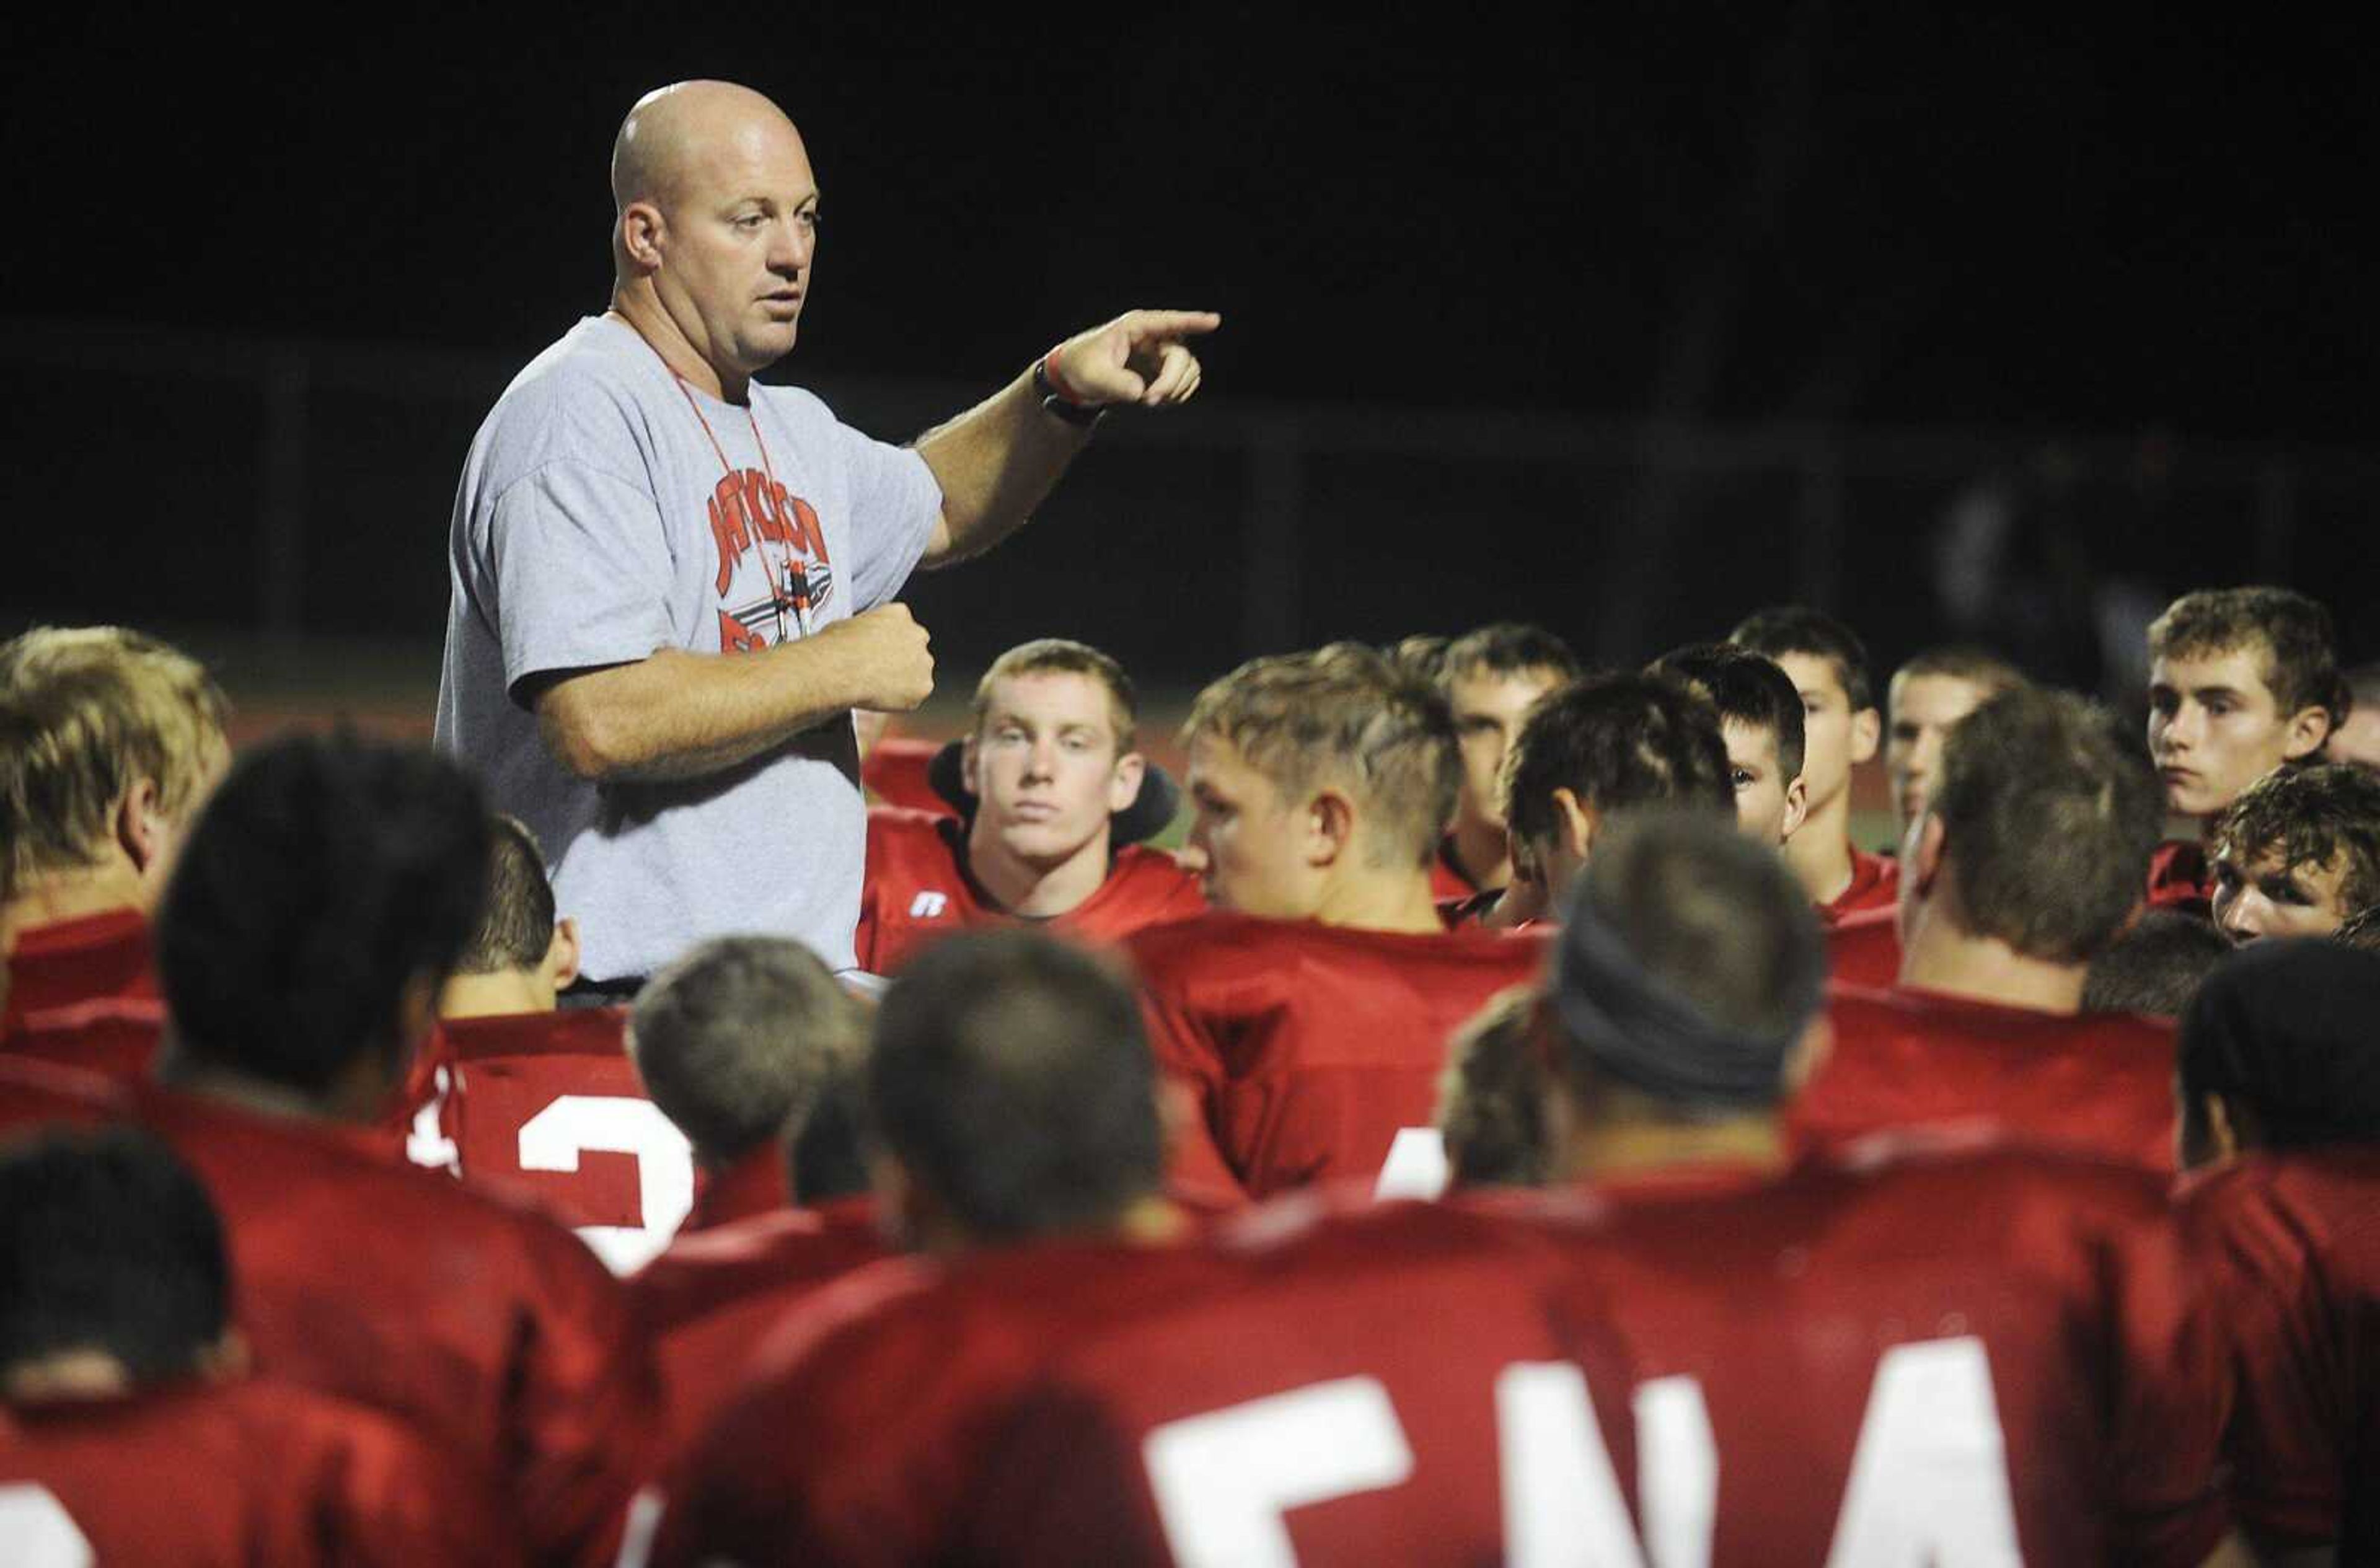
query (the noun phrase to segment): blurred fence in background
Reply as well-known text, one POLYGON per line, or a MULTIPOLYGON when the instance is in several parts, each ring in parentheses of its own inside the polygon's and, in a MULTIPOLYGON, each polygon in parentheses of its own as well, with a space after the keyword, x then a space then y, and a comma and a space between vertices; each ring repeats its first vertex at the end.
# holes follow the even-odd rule
MULTIPOLYGON (((1750 425, 1675 427, 1547 414, 1255 403, 1211 379, 1200 402, 1170 417, 1112 419, 1033 528, 985 561, 917 579, 908 596, 953 675, 1031 635, 1073 635, 1111 650, 1152 685, 1195 683, 1248 655, 1343 636, 1374 640, 1511 617, 1544 622, 1593 655, 1632 661, 1687 638, 1715 636, 1754 604, 1796 599, 1834 609, 1864 631, 1885 665, 1950 627, 1986 638, 2071 681, 2121 685, 2084 644, 2182 585, 2252 580, 2286 581, 2327 598, 2346 620, 2350 652, 2376 651, 2360 621, 2362 542, 2380 495, 2380 460, 2363 452, 2187 443, 2169 436, 1750 425)), ((446 602, 445 542, 455 478, 477 423, 527 356, 369 345, 211 339, 121 325, 18 321, 0 332, 1 496, 14 549, 0 596, 9 629, 35 619, 209 629, 271 647, 373 646, 374 680, 432 684, 446 602)), ((889 440, 905 440, 989 392, 988 387, 833 379, 809 383, 848 421, 889 440)))

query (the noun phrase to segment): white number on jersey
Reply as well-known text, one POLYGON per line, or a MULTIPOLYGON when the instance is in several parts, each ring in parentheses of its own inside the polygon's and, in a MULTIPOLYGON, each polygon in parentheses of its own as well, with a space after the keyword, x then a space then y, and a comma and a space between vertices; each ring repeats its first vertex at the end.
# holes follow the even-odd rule
POLYGON ((1441 1133, 1435 1126, 1399 1129, 1377 1181, 1374 1196, 1377 1199, 1400 1198, 1435 1199, 1444 1194, 1451 1175, 1441 1133))
POLYGON ((449 1069, 441 1065, 434 1071, 435 1094, 415 1112, 406 1147, 407 1157, 413 1164, 460 1175, 460 1154, 456 1144, 443 1135, 442 1120, 444 1106, 452 1087, 449 1069))
POLYGON ((1281 1516, 1289 1509, 1399 1484, 1411 1474, 1412 1455, 1385 1390, 1376 1380, 1360 1377, 1324 1382, 1158 1427, 1144 1440, 1144 1459, 1177 1568, 1293 1568, 1297 1559, 1281 1516))
POLYGON ((97 1559, 91 1544, 59 1501, 46 1488, 33 1483, 0 1484, 0 1559, 15 1568, 91 1568, 97 1559))
POLYGON ((522 1171, 577 1172, 582 1151, 623 1152, 637 1159, 643 1224, 639 1227, 583 1226, 577 1233, 615 1273, 630 1273, 664 1249, 693 1204, 694 1170, 691 1148, 683 1133, 649 1101, 633 1098, 570 1095, 559 1097, 519 1128, 517 1159, 522 1171))

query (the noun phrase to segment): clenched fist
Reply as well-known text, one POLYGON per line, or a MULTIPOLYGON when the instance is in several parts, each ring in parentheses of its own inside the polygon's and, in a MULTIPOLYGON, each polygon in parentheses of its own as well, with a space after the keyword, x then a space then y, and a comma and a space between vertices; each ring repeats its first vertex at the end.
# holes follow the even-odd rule
POLYGON ((893 602, 822 629, 816 637, 819 641, 833 640, 837 656, 850 660, 857 695, 855 706, 887 711, 907 711, 919 706, 932 692, 934 665, 928 630, 917 623, 905 604, 893 602))

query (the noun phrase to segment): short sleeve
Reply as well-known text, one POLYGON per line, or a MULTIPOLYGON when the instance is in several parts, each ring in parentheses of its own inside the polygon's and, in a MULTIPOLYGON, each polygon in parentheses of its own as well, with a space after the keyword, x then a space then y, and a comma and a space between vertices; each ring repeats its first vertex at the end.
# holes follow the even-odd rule
POLYGON ((941 517, 942 492, 925 459, 916 449, 884 444, 836 420, 832 426, 838 460, 848 479, 854 556, 848 569, 855 614, 890 602, 898 595, 922 554, 941 517))
POLYGON ((679 641, 667 610, 674 571, 662 519, 653 496, 628 482, 579 463, 553 462, 540 467, 511 485, 495 503, 486 546, 496 596, 492 619, 500 635, 506 690, 517 694, 521 681, 539 674, 636 662, 679 641))

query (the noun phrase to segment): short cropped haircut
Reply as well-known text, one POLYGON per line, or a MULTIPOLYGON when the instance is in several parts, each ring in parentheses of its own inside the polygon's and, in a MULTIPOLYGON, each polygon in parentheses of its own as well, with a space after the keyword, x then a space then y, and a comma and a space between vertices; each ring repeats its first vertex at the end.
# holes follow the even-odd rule
POLYGON ((1664 655, 1648 667, 1648 672, 1672 675, 1684 681, 1714 703, 1724 725, 1728 721, 1772 735, 1778 756, 1781 785, 1802 773, 1806 751, 1805 710, 1797 687, 1773 658, 1742 647, 1719 642, 1689 645, 1664 655))
POLYGON ((703 942, 659 972, 638 991, 627 1026, 630 1052, 652 1102, 684 1132, 703 1163, 717 1168, 740 1159, 783 1135, 796 1133, 823 1096, 833 1072, 860 1054, 867 1027, 860 1007, 813 953, 788 938, 736 935, 703 942))
POLYGON ((189 810, 224 746, 227 699, 200 663, 157 639, 120 627, 35 627, 0 645, 0 841, 9 845, 14 879, 95 865, 113 832, 111 811, 136 782, 152 780, 163 814, 176 820, 189 810))
POLYGON ((516 818, 499 812, 491 820, 491 850, 487 894, 480 923, 457 961, 457 974, 480 975, 534 969, 546 959, 556 927, 556 905, 541 849, 530 830, 516 818))
POLYGON ((2262 676, 2283 717, 2313 706, 2326 710, 2335 726, 2346 719, 2353 701, 2338 666, 2333 616, 2325 605, 2293 590, 2268 585, 2192 591, 2172 602, 2148 629, 2148 649, 2152 658, 2192 658, 2244 651, 2262 657, 2262 676))
POLYGON ((1539 1185, 1549 1179, 1551 1163, 1544 1106, 1548 1087, 1534 1035, 1540 1000, 1535 987, 1516 986, 1498 994, 1459 1030, 1450 1043, 1448 1065, 1440 1078, 1437 1124, 1441 1132, 1453 1185, 1539 1185))
POLYGON ((1959 679, 1985 688, 1987 693, 2030 684, 2027 677, 2015 664, 1990 650, 1970 643, 1926 648, 1906 660, 1893 672, 1893 681, 1906 677, 1937 676, 1959 679))
POLYGON ((0 1369, 18 1369, 61 1353, 97 1348, 115 1356, 140 1385, 187 1376, 223 1337, 228 1321, 229 1274, 222 1226, 201 1183, 152 1135, 128 1127, 46 1131, 0 1144, 0 1369))
POLYGON ((881 1144, 972 1239, 1014 1241, 1103 1228, 1160 1186, 1164 1155, 1156 1106, 1157 1076, 1139 1007, 1128 985, 1097 958, 1037 930, 987 930, 960 932, 921 953, 889 987, 878 1014, 868 1078, 871 1125, 881 1144))
POLYGON ((2355 910, 2380 902, 2380 779, 2350 764, 2325 763, 2274 772, 2252 784, 2217 818, 2210 838, 2218 855, 2225 855, 2243 867, 2267 853, 2277 854, 2285 869, 2304 865, 2326 869, 2338 865, 2345 872, 2340 890, 2342 906, 2355 910))
POLYGON ((1381 648, 1382 656, 1400 672, 1417 679, 1434 684, 1438 683, 1451 639, 1444 634, 1419 633, 1409 635, 1381 648))
POLYGON ((2090 960, 2080 1003, 2085 1013, 2136 1013, 2175 1018, 2185 1010, 2204 975, 2231 950, 2222 933, 2204 918, 2180 909, 2151 909, 2090 960))
POLYGON ((1456 680, 1479 675, 1510 677, 1545 672, 1560 683, 1574 679, 1583 672, 1581 662, 1566 641, 1542 627, 1524 623, 1501 622, 1485 626, 1455 638, 1448 645, 1438 667, 1438 678, 1442 687, 1456 680))
POLYGON ((489 856, 489 813, 477 782, 453 762, 419 747, 341 735, 283 736, 241 757, 201 812, 183 845, 159 909, 156 959, 171 1013, 174 1054, 305 1093, 322 1092, 366 1053, 382 1053, 389 1067, 403 1068, 395 1020, 406 985, 419 977, 443 985, 480 917, 489 856))
POLYGON ((1503 781, 1507 822, 1524 842, 1553 838, 1559 826, 1553 791, 1567 787, 1585 805, 1603 814, 1661 802, 1733 813, 1733 790, 1718 710, 1682 682, 1666 675, 1594 676, 1548 693, 1534 705, 1505 761, 1503 781))
POLYGON ((1972 933, 1999 939, 2025 956, 2054 963, 2083 964, 2115 938, 2138 903, 2164 821, 2163 792, 2145 760, 2125 743, 2106 710, 2070 694, 2028 687, 1997 693, 1951 729, 1944 744, 1941 774, 1927 808, 1944 826, 1944 857, 1955 869, 1960 903, 1972 933))
POLYGON ((1436 688, 1400 672, 1377 650, 1343 641, 1318 650, 1256 659, 1208 686, 1197 698, 1181 734, 1185 748, 1202 735, 1224 741, 1293 804, 1329 784, 1348 790, 1372 825, 1367 858, 1379 865, 1427 866, 1456 808, 1463 769, 1450 708, 1436 688))
POLYGON ((1723 1027, 1777 1035, 1805 1027, 1824 986, 1827 958, 1823 930, 1801 884, 1772 847, 1755 845, 1716 819, 1654 809, 1623 817, 1589 862, 1574 896, 1622 936, 1642 972, 1723 1027))
POLYGON ((1876 706, 1866 645, 1847 625, 1814 608, 1797 605, 1764 608, 1744 618, 1729 635, 1728 641, 1777 659, 1791 653, 1825 659, 1830 663, 1853 712, 1876 706))
POLYGON ((1033 675, 1073 674, 1088 676, 1107 690, 1119 757, 1133 750, 1137 719, 1136 689, 1121 664, 1111 656, 1086 644, 1062 638, 1044 638, 1015 646, 998 656, 978 681, 971 703, 971 724, 978 732, 988 714, 994 681, 1033 675))

